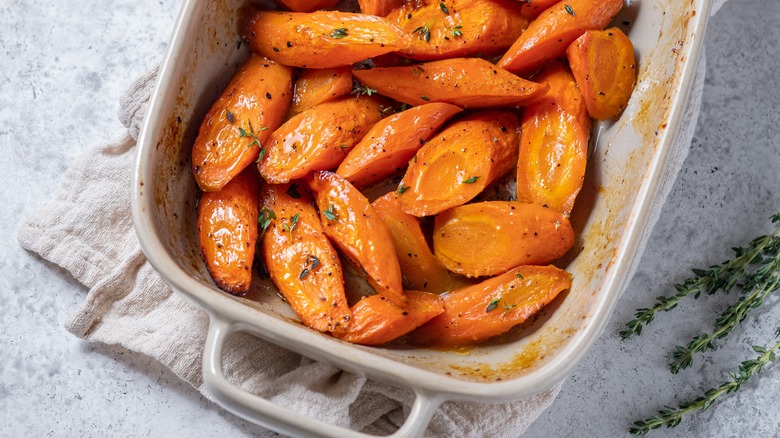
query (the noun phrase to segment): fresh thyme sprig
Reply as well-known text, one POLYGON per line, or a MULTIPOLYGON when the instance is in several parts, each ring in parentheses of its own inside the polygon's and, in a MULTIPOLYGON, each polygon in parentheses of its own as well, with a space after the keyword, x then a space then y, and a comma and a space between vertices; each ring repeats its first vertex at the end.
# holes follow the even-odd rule
MULTIPOLYGON (((642 327, 652 321, 656 312, 670 310, 676 307, 680 299, 692 294, 696 299, 703 293, 710 295, 720 290, 727 293, 735 287, 741 292, 736 302, 724 310, 715 322, 713 332, 701 334, 693 338, 686 347, 678 346, 673 354, 670 372, 675 373, 691 365, 694 353, 712 349, 714 341, 725 337, 746 318, 750 311, 761 306, 767 296, 780 289, 780 225, 772 234, 755 239, 743 248, 734 248, 735 258, 705 270, 693 270, 695 277, 686 279, 684 283, 675 286, 678 293, 671 297, 658 297, 655 307, 638 310, 634 319, 627 324, 628 328, 619 334, 625 339, 634 334, 641 335, 642 327)), ((706 410, 718 397, 738 390, 742 384, 759 371, 768 363, 775 361, 776 352, 780 347, 780 340, 770 348, 752 346, 759 356, 742 362, 737 373, 732 373, 729 381, 709 390, 701 397, 682 403, 676 408, 667 406, 654 417, 635 422, 630 432, 637 435, 643 435, 651 430, 662 426, 673 427, 679 424, 685 414, 698 410, 706 410)), ((780 212, 770 218, 774 224, 780 223, 780 212)), ((780 339, 780 327, 775 332, 775 337, 780 339)))
MULTIPOLYGON (((702 293, 711 295, 721 290, 727 294, 740 282, 746 277, 750 266, 757 262, 768 249, 771 253, 771 244, 777 245, 778 236, 780 227, 773 234, 755 239, 747 247, 733 248, 735 257, 718 265, 714 265, 705 270, 697 269, 693 270, 694 277, 688 278, 682 283, 674 286, 677 291, 675 295, 669 297, 661 296, 656 298, 657 303, 653 307, 637 309, 634 319, 626 323, 627 329, 620 332, 621 339, 626 339, 635 334, 640 335, 644 326, 652 322, 657 312, 664 311, 669 311, 675 308, 682 299, 690 295, 699 298, 702 293)), ((771 218, 774 223, 780 222, 780 213, 771 218)))
MULTIPOLYGON (((636 421, 629 432, 635 435, 643 435, 651 430, 665 426, 670 428, 678 425, 686 414, 699 410, 703 411, 707 409, 722 395, 737 391, 747 381, 754 375, 761 371, 764 366, 770 362, 774 362, 776 358, 776 353, 780 346, 780 340, 769 348, 753 346, 753 350, 760 354, 755 358, 746 360, 741 363, 737 373, 731 373, 731 379, 714 388, 709 389, 703 396, 690 401, 683 402, 676 408, 667 406, 658 412, 658 415, 644 420, 636 421)), ((780 337, 780 327, 775 330, 775 337, 780 337)))
POLYGON ((708 350, 713 348, 713 341, 725 337, 744 320, 750 311, 760 306, 768 295, 780 289, 780 237, 773 236, 760 253, 764 258, 756 261, 759 266, 753 274, 749 275, 744 283, 740 285, 742 293, 738 301, 724 310, 715 322, 715 330, 708 334, 701 334, 693 338, 686 347, 677 346, 670 366, 672 373, 676 374, 679 370, 689 367, 692 363, 692 358, 694 353, 708 350))

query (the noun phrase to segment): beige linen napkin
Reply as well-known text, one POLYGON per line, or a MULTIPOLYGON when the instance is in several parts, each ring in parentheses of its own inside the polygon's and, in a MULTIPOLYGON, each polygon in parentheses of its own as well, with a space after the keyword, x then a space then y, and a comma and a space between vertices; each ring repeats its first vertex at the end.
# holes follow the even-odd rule
MULTIPOLYGON (((201 359, 208 323, 207 315, 172 292, 145 259, 134 232, 130 209, 131 182, 137 137, 156 75, 155 69, 136 81, 121 100, 120 119, 130 133, 123 138, 92 150, 72 164, 55 199, 36 214, 19 230, 19 240, 25 248, 62 267, 90 289, 82 306, 65 325, 76 336, 90 341, 116 344, 157 359, 206 396, 201 374, 201 359)), ((409 392, 347 373, 331 366, 310 360, 252 336, 241 334, 230 339, 225 347, 224 364, 228 379, 247 390, 316 419, 378 435, 390 434, 402 424, 414 398, 409 392)), ((560 390, 560 385, 525 400, 503 404, 447 402, 437 410, 426 434, 439 437, 518 437, 552 403, 560 390)), ((637 259, 660 213, 661 208, 687 155, 697 119, 706 65, 702 56, 689 103, 637 259)))

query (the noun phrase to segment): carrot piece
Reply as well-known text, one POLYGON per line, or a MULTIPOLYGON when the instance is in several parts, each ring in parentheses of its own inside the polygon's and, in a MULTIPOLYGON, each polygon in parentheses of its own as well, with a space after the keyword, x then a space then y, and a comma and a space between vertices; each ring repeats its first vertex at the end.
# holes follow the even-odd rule
POLYGON ((385 344, 412 331, 440 314, 444 311, 442 299, 438 295, 430 293, 417 291, 406 291, 408 299, 408 304, 404 309, 393 304, 383 296, 375 295, 363 298, 351 308, 353 319, 346 333, 333 335, 345 341, 358 344, 375 346, 385 344))
POLYGON ((346 97, 319 105, 303 112, 289 120, 272 134, 265 150, 265 156, 259 164, 260 173, 268 181, 274 183, 285 183, 305 176, 313 170, 331 169, 339 165, 349 151, 382 116, 380 109, 380 100, 375 97, 363 97, 346 97))
POLYGON ((220 189, 258 157, 260 145, 265 143, 272 131, 280 126, 287 111, 292 95, 292 69, 256 55, 249 58, 236 72, 225 89, 204 118, 192 149, 192 168, 197 183, 203 191, 216 191, 220 189))
POLYGON ((470 345, 504 333, 526 320, 555 298, 558 294, 571 287, 571 274, 552 266, 522 266, 499 276, 490 278, 476 285, 471 286, 442 295, 445 311, 409 335, 412 342, 418 345, 441 347, 450 347, 470 345))
POLYGON ((462 281, 458 281, 432 253, 417 218, 402 211, 394 193, 388 193, 374 201, 372 205, 387 227, 392 238, 396 254, 400 265, 404 288, 436 293, 440 293, 458 288, 465 285, 462 281))
POLYGON ((520 78, 482 59, 476 58, 469 59, 457 58, 420 64, 412 66, 377 68, 353 71, 353 75, 362 83, 376 90, 381 94, 411 105, 419 105, 429 102, 446 102, 465 108, 506 107, 526 105, 542 97, 547 90, 546 86, 520 78))
POLYGON ((246 15, 242 27, 242 34, 252 50, 285 65, 309 68, 329 68, 350 65, 367 58, 406 48, 411 38, 395 24, 383 18, 369 15, 334 11, 321 11, 306 13, 266 11, 255 10, 246 15))
POLYGON ((363 269, 369 278, 370 282, 379 294, 398 306, 403 307, 407 301, 403 292, 401 272, 390 234, 385 224, 365 197, 347 181, 334 173, 325 171, 316 171, 309 179, 309 186, 314 192, 325 233, 341 250, 350 261, 363 269))
POLYGON ((376 16, 385 17, 394 9, 399 7, 403 4, 403 0, 358 0, 360 11, 364 14, 374 15, 376 16))
POLYGON ((561 0, 522 0, 521 15, 526 18, 530 20, 536 19, 540 15, 546 10, 560 1, 561 0))
POLYGON ((290 195, 290 185, 267 185, 262 189, 262 220, 269 224, 262 238, 262 254, 271 279, 305 325, 321 332, 344 333, 350 324, 351 314, 344 291, 342 267, 337 253, 325 235, 320 221, 309 194, 296 191, 294 197, 290 195))
POLYGON ((430 2, 419 8, 412 1, 390 13, 386 18, 402 27, 407 33, 413 36, 409 47, 397 53, 416 60, 431 60, 499 54, 509 48, 528 25, 528 20, 521 15, 521 4, 512 0, 448 0, 443 2, 436 1, 430 2))
POLYGON ((294 115, 322 103, 350 94, 353 88, 353 80, 350 66, 330 69, 307 69, 302 72, 295 83, 294 91, 290 113, 294 115))
POLYGON ((328 9, 333 7, 337 4, 339 0, 276 0, 288 9, 295 12, 310 12, 323 9, 328 9))
POLYGON ((445 103, 431 103, 412 108, 386 118, 375 124, 365 136, 348 154, 336 172, 357 187, 366 187, 379 182, 402 169, 424 143, 451 117, 462 111, 459 107, 445 103))
POLYGON ((545 98, 527 107, 521 119, 522 126, 520 140, 520 150, 517 169, 517 189, 518 201, 537 203, 548 207, 568 217, 584 181, 591 124, 583 99, 571 73, 564 65, 557 63, 545 69, 537 79, 549 85, 550 90, 545 98))
POLYGON ((574 244, 574 234, 571 224, 561 214, 539 205, 500 201, 492 201, 463 205, 443 212, 436 217, 433 235, 433 245, 436 256, 449 270, 469 277, 490 276, 500 274, 521 265, 538 265, 547 264, 564 255, 574 244))
POLYGON ((623 0, 566 0, 558 3, 549 8, 530 24, 499 62, 499 66, 511 72, 519 74, 526 73, 540 66, 547 61, 557 58, 563 55, 570 44, 587 30, 601 29, 609 23, 623 7, 623 0))
POLYGON ((198 206, 197 229, 202 257, 213 280, 219 288, 232 294, 239 295, 246 293, 251 285, 253 263, 255 252, 255 245, 258 235, 258 205, 260 194, 259 179, 253 169, 247 169, 233 179, 219 191, 203 193, 198 206))
POLYGON ((614 27, 603 31, 587 31, 566 50, 567 57, 578 86, 585 100, 585 104, 591 117, 598 119, 609 119, 619 114, 627 105, 636 83, 636 63, 633 46, 630 40, 619 28, 614 27))
POLYGON ((519 138, 519 121, 511 111, 491 110, 473 113, 453 122, 418 151, 416 160, 411 162, 396 192, 403 211, 416 216, 428 216, 465 203, 472 199, 491 183, 516 166, 519 138))

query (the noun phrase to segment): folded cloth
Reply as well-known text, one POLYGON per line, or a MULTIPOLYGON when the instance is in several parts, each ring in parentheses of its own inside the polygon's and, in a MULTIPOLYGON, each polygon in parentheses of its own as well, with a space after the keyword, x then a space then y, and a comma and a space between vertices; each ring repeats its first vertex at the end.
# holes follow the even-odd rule
MULTIPOLYGON (((131 182, 136 149, 136 140, 156 74, 154 69, 136 81, 121 100, 120 119, 130 132, 125 137, 89 151, 69 167, 56 198, 22 226, 18 236, 22 246, 67 270, 90 290, 84 303, 66 324, 67 329, 78 337, 94 342, 116 344, 157 359, 207 397, 201 376, 201 358, 209 321, 207 315, 173 292, 145 259, 135 235, 130 210, 131 182)), ((378 435, 390 434, 402 424, 413 401, 413 395, 408 391, 372 381, 308 359, 247 334, 238 334, 227 341, 223 361, 228 379, 244 389, 318 420, 378 435)), ((517 402, 498 404, 447 402, 438 409, 428 429, 427 435, 443 437, 486 437, 519 436, 552 403, 560 390, 561 384, 540 394, 517 402)), ((640 254, 687 154, 697 119, 704 78, 704 61, 702 57, 690 100, 640 250, 640 254)))

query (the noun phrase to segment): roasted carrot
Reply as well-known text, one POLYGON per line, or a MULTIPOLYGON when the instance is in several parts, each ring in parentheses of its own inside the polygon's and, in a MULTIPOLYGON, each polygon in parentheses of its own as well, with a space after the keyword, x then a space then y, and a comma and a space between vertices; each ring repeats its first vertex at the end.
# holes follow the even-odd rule
POLYGON ((283 64, 291 66, 310 68, 329 68, 350 65, 364 59, 407 48, 411 38, 395 24, 383 18, 370 15, 332 11, 321 11, 306 13, 266 11, 254 10, 247 14, 242 25, 242 35, 253 51, 283 64))
POLYGON ((360 11, 365 14, 374 15, 384 17, 388 15, 392 10, 401 6, 405 2, 402 0, 358 0, 360 11))
POLYGON ((428 216, 465 203, 472 199, 491 183, 516 166, 519 138, 519 124, 516 116, 510 111, 490 110, 473 113, 451 123, 417 152, 416 159, 412 160, 396 192, 403 211, 416 216, 428 216))
POLYGON ((292 69, 256 55, 250 58, 239 68, 225 89, 206 115, 202 123, 192 151, 192 168, 197 183, 203 191, 216 191, 220 189, 258 157, 260 145, 264 144, 272 132, 281 124, 289 106, 292 95, 292 69))
POLYGON ((515 326, 523 322, 551 301, 561 292, 571 287, 571 274, 552 266, 523 266, 496 277, 489 278, 481 283, 442 295, 445 311, 409 335, 413 343, 426 346, 445 347, 465 346, 480 342, 506 332, 515 326))
POLYGON ((374 201, 372 205, 387 227, 392 238, 395 250, 401 269, 403 284, 406 289, 421 290, 429 292, 440 293, 464 286, 464 282, 458 281, 432 253, 417 218, 402 211, 394 193, 388 193, 374 201))
POLYGON ((445 103, 431 103, 411 108, 386 118, 375 124, 365 136, 348 154, 336 172, 357 187, 366 187, 379 182, 404 168, 420 147, 433 136, 436 131, 451 117, 462 111, 459 107, 445 103))
POLYGON ((351 321, 351 314, 344 292, 342 268, 338 255, 325 235, 317 213, 312 205, 309 194, 298 190, 291 191, 289 185, 268 185, 262 189, 262 208, 259 222, 267 228, 262 238, 262 252, 267 270, 272 280, 295 312, 306 326, 322 332, 345 333, 351 321), (290 192, 296 193, 291 197, 290 192))
POLYGON ((521 0, 522 5, 521 10, 521 14, 525 17, 530 20, 536 19, 540 15, 547 9, 559 2, 561 0, 521 0))
POLYGON ((430 60, 498 54, 509 48, 528 25, 528 20, 521 15, 521 3, 513 0, 448 0, 443 2, 430 1, 421 7, 409 2, 387 15, 387 19, 397 24, 414 37, 409 48, 397 52, 401 55, 418 60, 430 60))
POLYGON ((597 119, 609 119, 619 114, 628 103, 636 82, 636 63, 633 45, 627 36, 618 28, 614 27, 603 31, 587 31, 568 48, 566 53, 575 79, 582 94, 590 116, 597 119))
POLYGON ((561 257, 571 248, 574 242, 574 233, 569 221, 559 213, 535 204, 524 204, 516 202, 491 201, 463 205, 443 212, 436 217, 433 235, 433 245, 436 256, 449 270, 470 277, 490 276, 500 274, 521 265, 545 265, 561 257))
POLYGON ((219 288, 233 294, 240 295, 246 293, 251 285, 252 269, 255 253, 255 246, 258 235, 258 206, 260 194, 259 178, 254 170, 250 168, 235 177, 218 192, 205 192, 198 203, 197 228, 202 257, 213 280, 219 288))
POLYGON ((588 30, 601 29, 608 24, 623 7, 623 0, 566 0, 558 3, 549 8, 533 21, 501 59, 498 65, 511 72, 519 74, 527 73, 548 61, 562 56, 571 43, 588 30))
POLYGON ((363 298, 351 308, 353 319, 346 333, 333 335, 347 342, 365 345, 383 345, 412 331, 440 314, 444 311, 442 299, 438 295, 430 293, 417 291, 405 291, 409 301, 406 307, 401 308, 393 304, 383 296, 375 295, 363 298))
POLYGON ((382 116, 380 109, 380 100, 376 97, 354 97, 350 96, 321 104, 303 112, 292 118, 272 134, 265 149, 266 153, 259 163, 260 174, 268 181, 274 183, 283 183, 303 177, 314 170, 331 169, 339 165, 349 151, 382 116))
POLYGON ((465 108, 505 107, 526 105, 543 96, 547 90, 546 86, 520 78, 482 59, 476 58, 458 58, 420 64, 412 66, 377 68, 353 71, 353 75, 362 83, 376 90, 381 94, 411 105, 419 105, 429 102, 446 102, 465 108))
POLYGON ((365 271, 372 285, 380 295, 386 298, 395 305, 402 307, 406 304, 406 298, 403 292, 401 272, 391 236, 385 224, 365 197, 347 181, 334 173, 325 171, 316 171, 309 179, 309 186, 315 193, 315 197, 326 235, 340 248, 346 257, 365 271))
POLYGON ((517 190, 518 200, 522 202, 531 202, 546 206, 568 217, 584 181, 591 124, 582 96, 568 68, 558 62, 547 67, 536 79, 550 86, 550 90, 544 98, 526 108, 521 119, 522 126, 520 140, 520 150, 517 169, 517 190))
POLYGON ((295 83, 294 91, 290 113, 294 115, 322 103, 336 99, 349 94, 353 89, 353 81, 350 66, 330 69, 307 69, 302 72, 295 83))
POLYGON ((328 9, 333 7, 337 4, 339 0, 276 0, 290 10, 296 12, 309 12, 322 9, 328 9))

